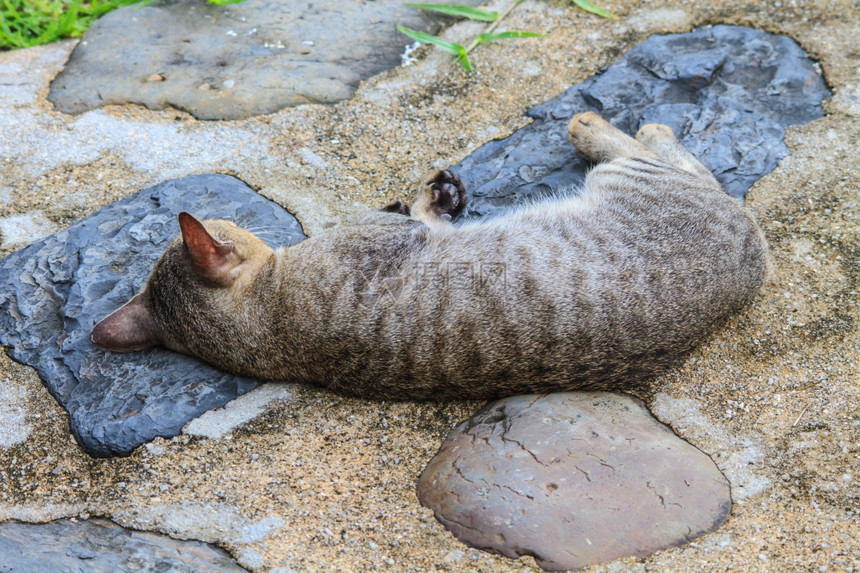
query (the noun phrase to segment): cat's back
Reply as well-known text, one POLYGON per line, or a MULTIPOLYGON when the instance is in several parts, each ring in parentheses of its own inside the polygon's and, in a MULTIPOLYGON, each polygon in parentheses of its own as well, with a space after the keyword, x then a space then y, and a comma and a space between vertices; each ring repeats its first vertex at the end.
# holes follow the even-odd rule
POLYGON ((304 304, 318 319, 302 321, 309 335, 320 336, 319 349, 334 345, 341 376, 358 386, 340 391, 396 395, 406 383, 414 397, 499 395, 585 386, 606 387, 622 379, 634 380, 663 369, 756 295, 764 279, 767 249, 758 227, 733 198, 693 177, 669 169, 668 175, 649 178, 625 177, 623 173, 609 185, 522 208, 495 219, 431 228, 423 224, 373 225, 334 232, 308 244, 307 254, 315 259, 303 267, 314 276, 307 288, 314 299, 304 304), (373 384, 373 390, 361 388, 362 383, 373 384))
MULTIPOLYGON (((688 268, 709 267, 731 275, 750 275, 756 289, 762 280, 756 278, 766 267, 767 251, 763 235, 754 220, 739 203, 719 187, 682 170, 658 164, 651 177, 631 176, 622 169, 610 182, 595 189, 562 191, 559 197, 519 208, 497 218, 473 221, 435 231, 424 239, 419 265, 434 260, 507 261, 515 269, 520 265, 530 266, 532 271, 549 275, 562 269, 588 267, 602 276, 639 269, 641 273, 681 272, 688 268)), ((610 172, 618 166, 609 164, 597 168, 610 172)))
POLYGON ((390 322, 395 338, 411 341, 401 349, 420 363, 419 356, 461 356, 450 373, 441 363, 434 366, 435 378, 490 380, 497 384, 529 383, 529 388, 504 388, 502 392, 562 388, 566 384, 606 386, 620 379, 634 380, 663 369, 759 293, 767 268, 767 249, 760 230, 741 205, 716 186, 710 186, 691 176, 672 171, 661 181, 624 180, 593 193, 542 202, 492 220, 470 223, 428 234, 413 261, 411 279, 398 288, 411 308, 405 321, 395 307, 379 309, 382 317, 398 317, 390 322))

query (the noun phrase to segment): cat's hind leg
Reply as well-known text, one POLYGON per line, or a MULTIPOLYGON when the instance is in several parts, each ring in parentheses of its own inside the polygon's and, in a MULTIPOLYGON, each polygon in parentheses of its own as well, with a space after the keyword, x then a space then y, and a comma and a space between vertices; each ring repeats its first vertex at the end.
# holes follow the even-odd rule
POLYGON ((664 161, 669 164, 704 178, 711 182, 717 183, 711 172, 689 152, 687 148, 676 138, 673 130, 666 125, 653 123, 644 125, 636 134, 636 140, 654 152, 664 161))
POLYGON ((416 199, 411 208, 411 216, 430 225, 450 223, 463 209, 466 201, 466 191, 460 179, 449 170, 441 170, 428 180, 419 190, 416 199))
POLYGON ((610 161, 621 158, 644 157, 656 158, 657 154, 644 145, 613 126, 598 114, 593 112, 579 113, 571 119, 568 128, 568 137, 583 157, 594 162, 610 161))

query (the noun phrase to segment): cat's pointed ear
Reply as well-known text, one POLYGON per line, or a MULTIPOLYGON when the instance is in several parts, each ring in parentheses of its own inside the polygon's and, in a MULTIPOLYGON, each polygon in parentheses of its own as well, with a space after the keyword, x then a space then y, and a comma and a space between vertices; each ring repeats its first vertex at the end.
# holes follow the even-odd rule
POLYGON ((157 327, 146 304, 146 296, 143 292, 133 297, 130 301, 96 324, 90 335, 90 339, 95 345, 105 349, 117 352, 128 352, 142 350, 161 343, 157 327))
POLYGON ((178 217, 183 239, 191 258, 194 269, 203 277, 221 286, 229 286, 235 278, 233 271, 242 261, 231 242, 221 242, 211 236, 202 223, 186 212, 181 212, 178 217))

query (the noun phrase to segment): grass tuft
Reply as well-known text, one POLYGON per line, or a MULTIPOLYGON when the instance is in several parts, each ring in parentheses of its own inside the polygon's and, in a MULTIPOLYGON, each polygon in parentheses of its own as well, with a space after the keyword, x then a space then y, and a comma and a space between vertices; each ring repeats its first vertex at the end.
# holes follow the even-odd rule
MULTIPOLYGON (((0 0, 0 51, 41 45, 63 39, 81 37, 98 18, 115 9, 141 2, 141 0, 0 0)), ((222 5, 237 4, 245 0, 208 0, 211 4, 222 5)), ((143 0, 143 5, 148 4, 152 0, 143 0)))
POLYGON ((6 50, 40 45, 67 38, 79 37, 101 16, 117 8, 135 3, 139 0, 0 0, 0 50, 6 50))
MULTIPOLYGON (((546 34, 517 31, 509 31, 498 33, 492 33, 501 22, 522 0, 515 0, 500 14, 496 12, 462 5, 405 3, 406 5, 422 10, 440 13, 451 16, 457 16, 484 22, 489 22, 490 26, 467 46, 443 40, 436 36, 397 25, 398 30, 412 39, 424 44, 432 44, 454 55, 456 59, 467 72, 472 72, 472 66, 468 56, 473 49, 482 44, 495 41, 508 39, 542 37, 546 34)), ((618 18, 609 11, 597 6, 588 0, 572 0, 573 4, 585 11, 609 19, 618 18)))
POLYGON ((464 47, 460 44, 446 41, 436 36, 414 30, 398 25, 397 28, 400 32, 421 43, 434 45, 454 55, 456 59, 467 72, 472 72, 473 70, 468 54, 479 45, 503 39, 541 37, 546 34, 517 31, 510 31, 499 33, 492 33, 501 22, 522 0, 514 0, 503 13, 499 13, 460 5, 430 4, 419 4, 407 3, 407 5, 424 10, 442 13, 447 15, 464 17, 473 20, 491 23, 484 32, 475 37, 469 45, 464 47))

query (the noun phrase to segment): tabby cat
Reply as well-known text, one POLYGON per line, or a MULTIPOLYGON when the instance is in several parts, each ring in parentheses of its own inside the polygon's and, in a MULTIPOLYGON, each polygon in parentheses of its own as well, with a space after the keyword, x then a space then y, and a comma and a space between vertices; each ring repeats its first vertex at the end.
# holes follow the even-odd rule
POLYGON ((465 203, 465 191, 457 176, 443 170, 422 187, 411 209, 399 202, 348 226, 334 228, 295 245, 274 250, 250 233, 222 220, 199 221, 187 213, 179 214, 180 233, 157 263, 144 291, 95 326, 90 337, 97 346, 116 351, 134 351, 157 345, 195 356, 232 373, 264 379, 308 382, 342 394, 387 399, 483 398, 574 389, 612 389, 641 384, 670 365, 756 296, 766 276, 767 252, 763 235, 751 216, 677 140, 670 128, 659 124, 645 125, 633 140, 596 114, 587 112, 571 119, 568 137, 584 157, 599 164, 587 175, 582 188, 492 219, 451 224, 465 203))

